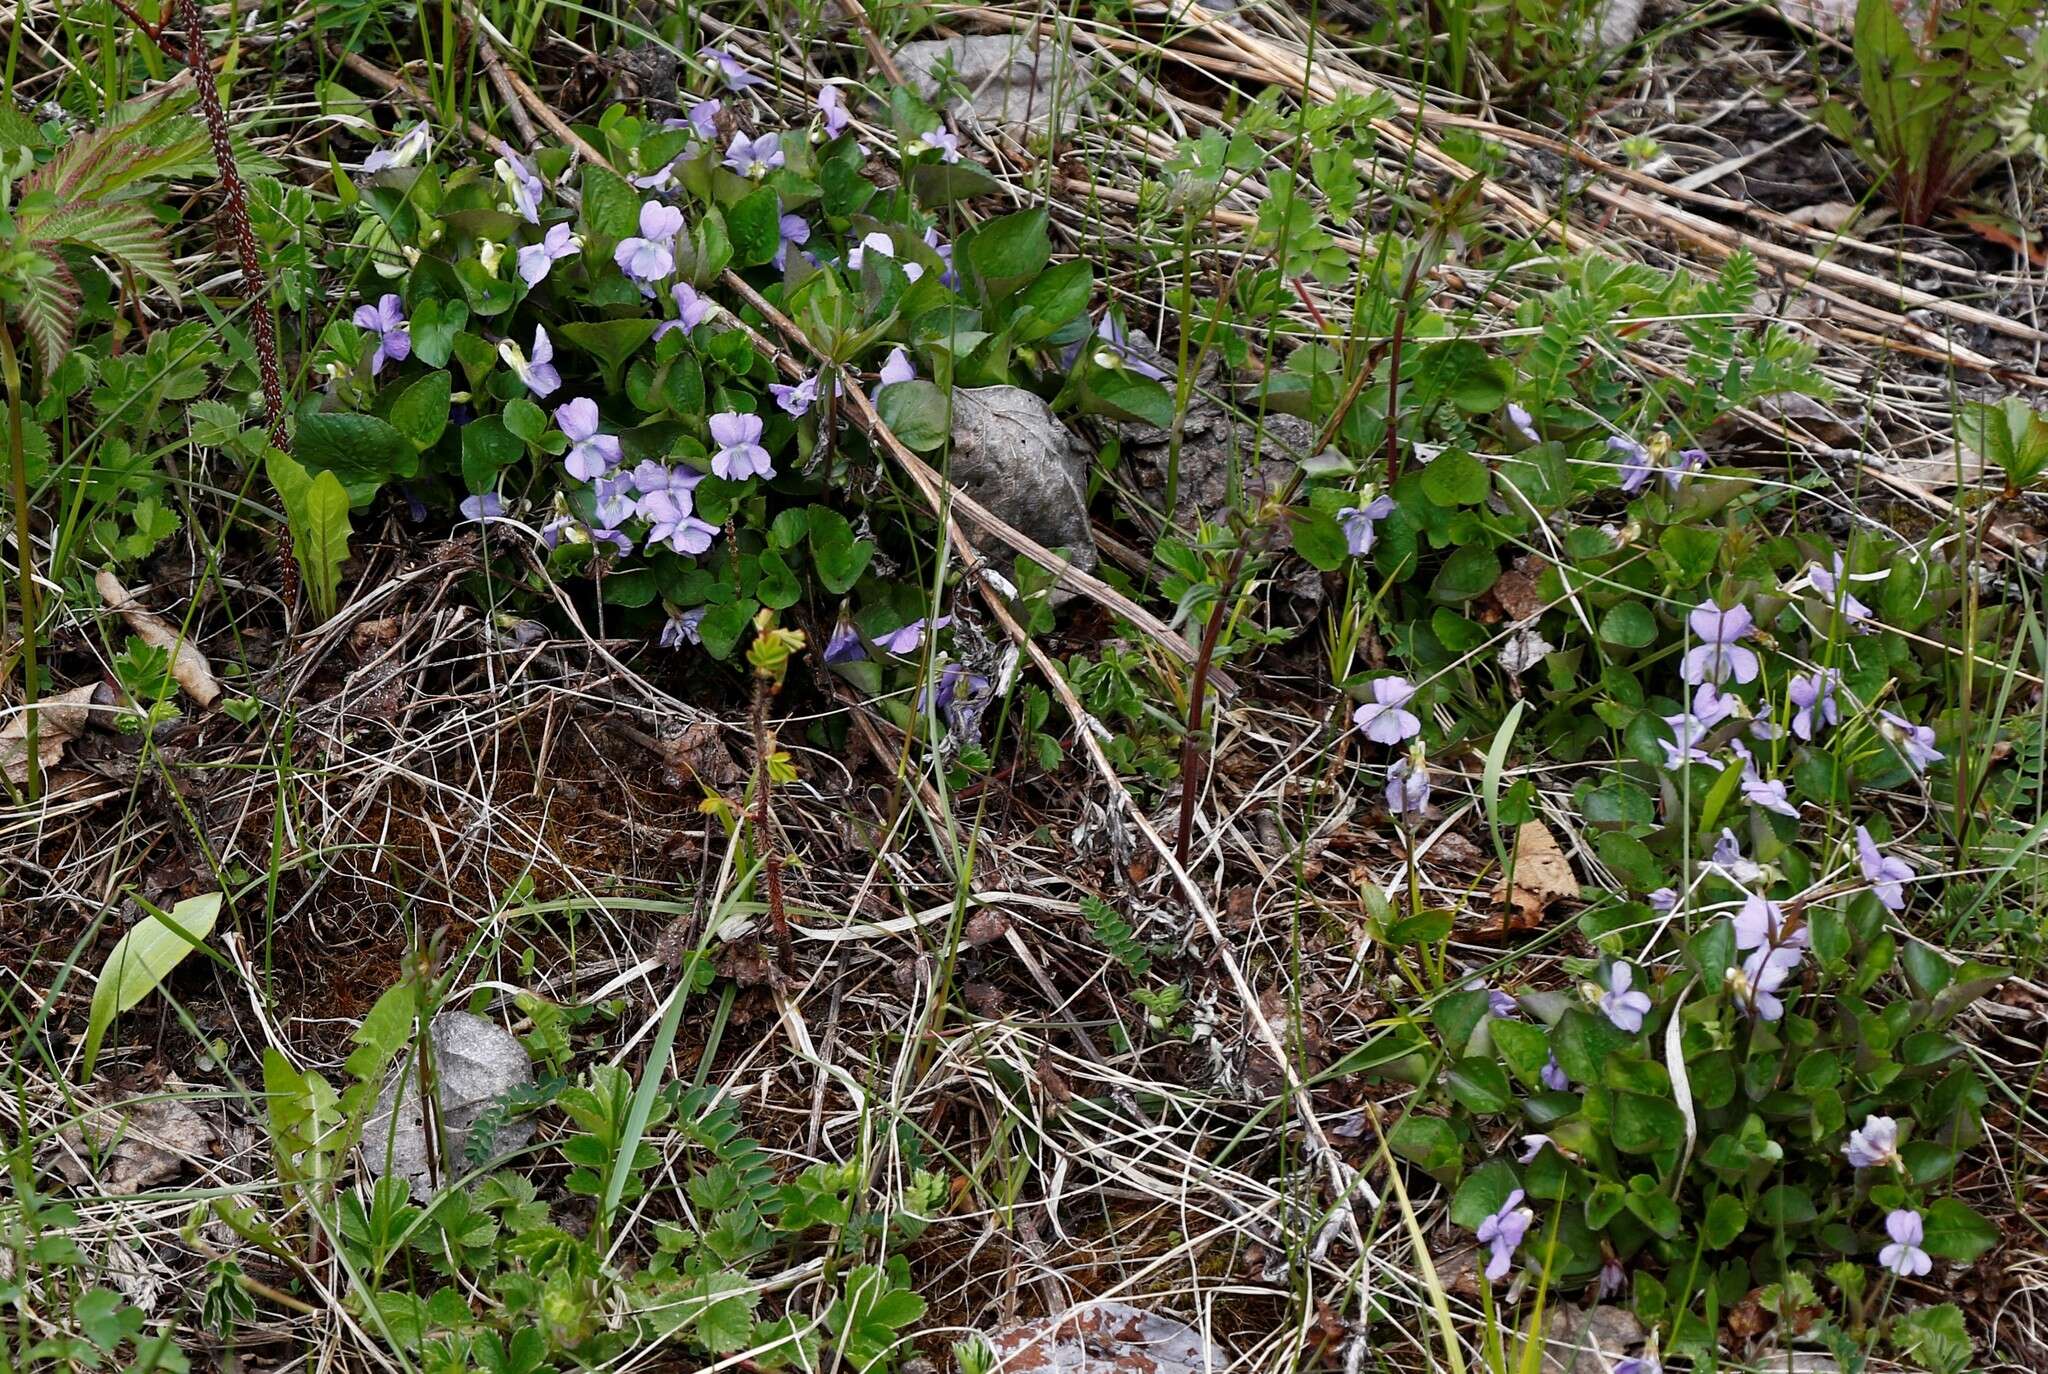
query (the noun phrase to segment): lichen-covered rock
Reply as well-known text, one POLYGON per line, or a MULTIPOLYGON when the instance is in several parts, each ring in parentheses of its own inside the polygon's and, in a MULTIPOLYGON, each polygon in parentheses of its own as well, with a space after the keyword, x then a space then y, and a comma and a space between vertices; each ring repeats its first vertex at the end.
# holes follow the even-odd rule
MULTIPOLYGON (((437 1014, 429 1025, 433 1048, 431 1066, 438 1120, 440 1175, 443 1180, 463 1173, 472 1126, 509 1091, 532 1083, 532 1063, 518 1040, 494 1022, 462 1011, 437 1014)), ((398 1175, 409 1180, 415 1197, 426 1198, 432 1186, 420 1109, 418 1063, 408 1053, 386 1083, 362 1137, 367 1164, 374 1176, 398 1175)), ((534 1134, 531 1120, 516 1117, 497 1127, 490 1152, 497 1155, 526 1143, 534 1134)))
POLYGON ((1016 137, 1048 131, 1056 122, 1071 129, 1085 110, 1085 88, 1090 69, 1088 58, 1057 39, 1041 35, 996 34, 907 43, 895 56, 905 78, 920 97, 952 115, 1016 137))
MULTIPOLYGON (((950 477, 966 494, 1019 531, 1064 556, 1081 570, 1093 569, 1097 556, 1087 509, 1089 460, 1042 398, 1019 387, 999 386, 955 390, 950 477)), ((976 540, 990 553, 996 552, 987 536, 975 531, 976 540)))

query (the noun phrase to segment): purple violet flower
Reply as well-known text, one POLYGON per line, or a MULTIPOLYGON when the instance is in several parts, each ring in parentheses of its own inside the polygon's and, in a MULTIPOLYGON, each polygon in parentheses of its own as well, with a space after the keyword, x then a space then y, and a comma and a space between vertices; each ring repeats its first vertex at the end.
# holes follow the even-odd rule
POLYGON ((593 482, 609 474, 623 459, 619 438, 599 432, 600 416, 596 402, 587 398, 574 398, 557 407, 554 413, 556 424, 572 445, 563 462, 571 476, 586 482, 593 482))
POLYGON ((540 200, 545 188, 532 164, 501 140, 496 145, 500 155, 495 164, 496 173, 508 189, 515 211, 529 224, 538 224, 540 200))
POLYGON ((1784 1016, 1785 1004, 1779 994, 1790 974, 1801 962, 1801 950, 1789 943, 1775 947, 1758 947, 1745 959, 1736 982, 1738 991, 1755 1015, 1765 1022, 1776 1022, 1784 1016))
POLYGON ((1678 894, 1673 888, 1663 887, 1649 893, 1646 898, 1647 905, 1653 910, 1661 914, 1667 914, 1676 908, 1679 900, 1678 894))
MULTIPOLYGON (((871 251, 893 261, 897 259, 894 243, 890 236, 880 231, 874 231, 867 234, 849 250, 846 259, 847 269, 857 272, 863 269, 867 253, 871 251)), ((925 272, 923 265, 913 260, 905 259, 898 264, 908 281, 917 282, 925 272)))
POLYGON ((1864 826, 1856 827, 1856 842, 1861 873, 1884 907, 1895 912, 1904 909, 1906 900, 1902 884, 1913 879, 1915 870, 1905 860, 1883 854, 1864 826))
POLYGON ((1353 715, 1354 725, 1372 741, 1387 745, 1397 745, 1420 734, 1421 722, 1418 716, 1405 708, 1417 689, 1404 678, 1393 676, 1376 679, 1371 685, 1373 700, 1358 707, 1353 715))
POLYGON ((660 633, 659 644, 665 648, 679 648, 686 644, 696 645, 702 642, 698 627, 708 611, 708 607, 696 607, 671 616, 660 633))
POLYGON ((1700 747, 1711 732, 1711 727, 1690 712, 1683 712, 1677 715, 1661 717, 1673 732, 1673 739, 1657 741, 1665 754, 1663 766, 1666 771, 1676 771, 1688 763, 1701 763, 1720 771, 1724 764, 1700 747))
POLYGON ((893 349, 885 360, 878 375, 879 385, 887 385, 914 380, 917 375, 905 349, 899 346, 893 349))
POLYGON ((459 504, 459 510, 465 521, 483 521, 502 518, 506 512, 501 495, 494 491, 466 496, 459 504))
POLYGON ((1842 555, 1838 551, 1832 555, 1831 568, 1824 568, 1818 564, 1809 565, 1806 580, 1832 608, 1836 609, 1860 631, 1868 633, 1874 630, 1872 611, 1849 592, 1842 555))
POLYGON ((1924 1276, 1932 1271, 1932 1259, 1922 1246, 1924 1238, 1923 1218, 1918 1211, 1899 1209, 1889 1212, 1884 1225, 1892 1243, 1879 1250, 1878 1260, 1881 1266, 1902 1277, 1924 1276))
POLYGON ((411 344, 408 323, 403 313, 401 297, 387 293, 374 305, 359 305, 352 317, 353 324, 376 335, 377 345, 371 359, 370 372, 373 377, 379 373, 386 361, 403 362, 411 355, 411 344))
POLYGON ((1390 495, 1380 494, 1362 508, 1347 506, 1337 511, 1337 519, 1345 536, 1349 553, 1356 558, 1369 554, 1376 540, 1376 524, 1394 512, 1395 502, 1390 495))
POLYGON ((1868 1115, 1862 1127, 1851 1131, 1841 1151, 1854 1169, 1903 1166, 1899 1152, 1898 1122, 1890 1116, 1868 1115))
POLYGON ((1520 1140, 1520 1148, 1516 1155, 1517 1162, 1526 1165, 1533 1161, 1545 1146, 1555 1146, 1553 1139, 1547 1134, 1524 1134, 1520 1140))
POLYGON ((699 293, 688 282, 678 282, 671 289, 670 294, 678 312, 675 317, 661 322, 656 328, 653 338, 658 340, 671 330, 680 328, 687 332, 693 330, 714 314, 717 308, 714 302, 699 293))
POLYGON ((800 247, 810 241, 811 227, 801 216, 794 214, 784 214, 779 217, 779 230, 780 240, 772 262, 778 272, 786 268, 788 250, 792 246, 800 247))
POLYGON ((1535 426, 1532 414, 1524 407, 1512 401, 1506 404, 1506 414, 1512 428, 1531 445, 1541 443, 1541 437, 1535 426))
POLYGON ((1113 314, 1106 311, 1099 319, 1096 328, 1096 335, 1107 347, 1110 357, 1105 358, 1103 351, 1098 350, 1095 358, 1098 363, 1119 366, 1155 381, 1165 381, 1169 375, 1150 361, 1131 342, 1120 320, 1113 314))
POLYGON ((750 139, 743 134, 735 134, 724 159, 724 164, 739 175, 757 179, 765 177, 770 172, 785 165, 786 156, 780 146, 780 133, 770 132, 750 139))
POLYGON ((1796 708, 1790 724, 1791 732, 1802 740, 1811 742, 1818 726, 1832 727, 1839 723, 1839 712, 1834 693, 1840 680, 1839 671, 1825 667, 1811 674, 1791 677, 1787 685, 1788 696, 1796 708))
POLYGON ((1522 1205, 1526 1195, 1523 1189, 1517 1188, 1510 1193, 1496 1212, 1483 1220, 1476 1229, 1476 1239, 1491 1247, 1491 1253, 1484 1275, 1491 1282, 1504 1277, 1510 1268, 1516 1251, 1534 1220, 1534 1210, 1522 1205))
MULTIPOLYGON (((1663 1374, 1662 1366, 1653 1352, 1644 1355, 1625 1357, 1615 1363, 1611 1374, 1663 1374)), ((1606 1272, 1603 1267, 1601 1281, 1604 1285, 1606 1281, 1606 1272)), ((1619 1265, 1614 1265, 1615 1270, 1619 1273, 1619 1265)))
POLYGON ((770 456, 759 443, 765 424, 760 416, 741 412, 722 412, 711 417, 709 423, 712 441, 720 446, 712 461, 713 473, 724 479, 737 482, 752 476, 771 478, 775 475, 770 456))
POLYGON ((570 225, 566 222, 553 225, 546 232, 541 242, 521 247, 517 253, 517 269, 522 280, 530 289, 548 277, 555 262, 578 255, 582 247, 581 237, 573 233, 570 225))
POLYGON ((1931 727, 1915 724, 1889 711, 1880 710, 1880 732, 1899 750, 1912 772, 1923 772, 1933 763, 1940 761, 1946 756, 1935 747, 1935 732, 1931 727))
POLYGON ((1810 933, 1804 925, 1787 934, 1784 914, 1778 904, 1756 895, 1750 895, 1733 919, 1736 949, 1741 951, 1772 947, 1805 947, 1810 944, 1810 933))
POLYGON ((646 537, 649 547, 664 543, 677 554, 694 555, 708 552, 720 528, 694 516, 689 492, 683 488, 647 493, 636 502, 636 513, 649 522, 650 527, 646 537))
POLYGON ((1760 670, 1760 659, 1755 652, 1739 642, 1750 636, 1754 627, 1753 617, 1746 607, 1720 608, 1710 601, 1702 603, 1688 614, 1688 627, 1700 643, 1686 654, 1681 664, 1681 674, 1688 683, 1712 682, 1717 684, 1732 675, 1739 684, 1754 681, 1760 670))
POLYGON ((769 388, 776 403, 784 412, 793 417, 800 417, 807 413, 817 398, 818 377, 813 373, 794 384, 771 383, 769 388))
POLYGON ((1540 1079, 1547 1089, 1560 1092, 1568 1091, 1570 1087, 1570 1079, 1553 1053, 1550 1054, 1540 1072, 1540 1079))
POLYGON ((841 88, 835 84, 826 84, 820 90, 814 101, 824 120, 824 134, 827 139, 835 139, 844 131, 850 122, 850 114, 845 105, 841 88))
POLYGON ((1641 1030, 1645 1016, 1651 1009, 1652 1004, 1646 993, 1632 989, 1634 970, 1628 963, 1616 961, 1610 968, 1607 987, 1599 999, 1598 1005, 1612 1025, 1623 1031, 1633 1033, 1641 1030))
POLYGON ((643 203, 639 215, 640 235, 622 239, 615 249, 614 260, 624 274, 641 286, 644 295, 653 295, 651 284, 669 275, 674 269, 673 242, 685 223, 682 210, 651 200, 643 203))
POLYGON ((868 656, 859 634, 853 624, 842 613, 833 630, 823 651, 823 662, 833 664, 865 660, 868 656))
MULTIPOLYGON (((961 159, 959 148, 959 135, 942 128, 921 135, 917 141, 924 148, 939 152, 941 162, 949 164, 958 163, 961 159)), ((914 144, 913 151, 917 150, 914 144)))
POLYGON ((373 174, 384 170, 409 166, 428 150, 431 140, 431 132, 425 123, 415 125, 393 143, 373 149, 366 157, 361 165, 361 171, 366 174, 373 174))
POLYGON ((1627 1273, 1616 1259, 1608 1258, 1603 1263, 1596 1279, 1596 1298, 1603 1302, 1610 1300, 1624 1291, 1627 1285, 1627 1273))
POLYGON ((982 701, 989 688, 989 681, 985 676, 971 672, 958 663, 948 661, 939 669, 935 681, 920 692, 916 705, 921 713, 937 715, 946 721, 950 729, 963 734, 977 735, 982 701))
POLYGON ((544 328, 537 325, 531 355, 525 354, 510 338, 500 341, 498 350, 501 358, 534 396, 544 399, 560 387, 562 378, 552 362, 553 354, 552 343, 544 328))
POLYGON ((699 58, 711 65, 719 72, 729 89, 738 91, 765 84, 764 79, 753 74, 726 49, 715 46, 707 46, 699 50, 699 58))
POLYGON ((933 620, 919 618, 874 639, 877 646, 893 654, 908 655, 919 650, 928 632, 934 633, 950 624, 952 619, 951 615, 943 615, 933 620))
POLYGON ((1796 805, 1790 800, 1786 782, 1781 779, 1765 780, 1756 767, 1750 751, 1739 739, 1730 740, 1730 748, 1742 759, 1743 771, 1740 785, 1745 800, 1751 804, 1796 820, 1800 814, 1796 805))
POLYGON ((1389 768, 1386 792, 1386 803, 1391 813, 1404 816, 1419 816, 1427 810, 1432 789, 1429 773, 1418 751, 1396 760, 1389 768))
POLYGON ((686 124, 697 136, 709 142, 715 142, 718 136, 718 118, 722 111, 722 104, 718 99, 712 98, 693 103, 686 112, 686 124))

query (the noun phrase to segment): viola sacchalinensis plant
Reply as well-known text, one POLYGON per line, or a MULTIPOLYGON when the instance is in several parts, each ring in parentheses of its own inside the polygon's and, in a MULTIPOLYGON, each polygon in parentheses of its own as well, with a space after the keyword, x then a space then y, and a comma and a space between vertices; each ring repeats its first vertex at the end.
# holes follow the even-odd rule
MULTIPOLYGON (((1352 740, 1398 831, 1432 810, 1431 758, 1528 731, 1550 759, 1616 761, 1575 793, 1592 849, 1617 885, 1578 918, 1597 956, 1575 962, 1576 991, 1456 987, 1362 1058, 1424 1089, 1388 1136, 1393 1152, 1453 1188, 1451 1214, 1478 1241, 1489 1303, 1562 1288, 1629 1302, 1658 1336, 1635 1374, 1670 1352, 1708 1356, 1725 1312, 1761 1291, 1778 1320, 1848 1353, 1880 1338, 1934 1370, 1970 1355, 1955 1308, 1900 1309, 1890 1285, 1985 1253, 1998 1232, 1954 1193, 1958 1158, 1981 1140, 1989 1088, 1950 1026, 2001 975, 1912 938, 1905 922, 1942 900, 1954 921, 1974 917, 1986 894, 1933 885, 1873 796, 1918 792, 1943 844, 2006 843, 2023 784, 1989 772, 2002 711, 1959 708, 1954 683, 1997 668, 1920 633, 1964 597, 1953 553, 1862 525, 1838 548, 1798 517, 1806 488, 1725 463, 1694 440, 1726 413, 1773 393, 1825 391, 1806 348, 1781 329, 1735 330, 1756 271, 1740 254, 1710 283, 1585 256, 1529 264, 1555 285, 1523 306, 1519 339, 1482 347, 1414 292, 1426 250, 1389 234, 1356 271, 1360 328, 1410 345, 1365 356, 1366 386, 1341 339, 1303 342, 1256 387, 1260 407, 1308 418, 1331 441, 1290 486, 1291 508, 1157 544, 1161 593, 1190 613, 1251 592, 1216 572, 1275 518, 1331 587, 1331 677, 1357 701, 1352 740), (1615 364, 1621 334, 1672 321, 1689 346, 1683 366, 1648 384, 1615 364), (1369 632, 1393 666, 1358 671, 1369 632)), ((967 222, 957 203, 996 189, 914 99, 890 106, 899 172, 879 187, 833 87, 805 127, 743 130, 713 97, 660 124, 614 109, 584 133, 616 171, 562 147, 449 168, 420 128, 372 159, 350 196, 375 277, 325 337, 328 394, 298 416, 298 459, 364 505, 386 486, 534 541, 552 574, 590 574, 607 606, 665 645, 731 658, 758 612, 839 599, 820 657, 866 689, 953 624, 884 457, 847 418, 843 387, 860 387, 911 450, 945 448, 954 385, 1021 384, 1066 411, 1170 425, 1178 399, 1092 300, 1088 263, 1054 264, 1043 210, 967 222), (806 375, 786 376, 766 349, 788 349, 755 296, 802 331, 806 375)), ((1344 273, 1305 190, 1289 182, 1260 217, 1274 261, 1204 308, 1225 356, 1289 305, 1288 273, 1344 273)), ((918 697, 957 734, 975 734, 992 679, 956 645, 918 697)), ((1111 645, 1072 676, 1110 725, 1161 717, 1111 645)), ((855 1329, 870 1285, 884 1348, 911 1302, 900 1273, 868 1267, 840 1316, 855 1329)), ((599 1157, 620 1084, 593 1081, 572 1110, 599 1157)), ((1394 945, 1446 941, 1450 917, 1416 910, 1381 927, 1394 945)), ((1511 829, 1536 813, 1526 779, 1488 798, 1487 821, 1511 829)), ((755 1242, 709 1231, 688 1252, 732 1264, 755 1242)), ((1170 777, 1172 751, 1157 742, 1110 757, 1170 777)), ((1189 166, 1223 166, 1228 147, 1191 143, 1189 166)), ((779 1226, 815 1206, 784 1188, 779 1226)))
MULTIPOLYGON (((910 450, 931 453, 949 441, 951 386, 1026 385, 1065 410, 1164 421, 1173 403, 1148 366, 1126 368, 1120 325, 1090 314, 1093 270, 1081 261, 1052 266, 1045 211, 1025 210, 956 230, 949 206, 996 185, 907 94, 894 109, 903 155, 896 186, 880 190, 833 86, 826 88, 808 127, 745 133, 714 97, 692 103, 685 118, 653 123, 615 107, 589 132, 617 172, 554 147, 528 158, 501 144, 493 163, 449 169, 432 158, 429 133, 419 127, 365 164, 357 238, 374 256, 362 304, 326 332, 328 395, 299 418, 297 457, 315 473, 333 472, 359 507, 390 483, 477 521, 523 528, 546 549, 550 572, 599 577, 606 606, 634 615, 664 644, 730 657, 759 611, 840 598, 840 612, 820 647, 823 660, 872 691, 888 656, 914 656, 951 618, 938 612, 916 542, 897 538, 913 517, 889 488, 887 462, 851 425, 839 384, 868 388, 881 417, 910 450), (801 328, 820 364, 798 378, 783 375, 765 348, 790 346, 731 284, 734 272, 801 328)), ((923 702, 962 735, 974 735, 989 676, 940 662, 923 702)))

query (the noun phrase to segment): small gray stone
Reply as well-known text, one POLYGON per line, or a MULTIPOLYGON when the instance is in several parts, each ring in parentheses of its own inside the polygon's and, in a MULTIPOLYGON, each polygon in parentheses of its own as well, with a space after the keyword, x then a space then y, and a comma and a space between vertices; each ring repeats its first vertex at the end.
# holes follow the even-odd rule
MULTIPOLYGON (((431 1023, 433 1054, 431 1064, 439 1128, 441 1180, 463 1173, 471 1129, 487 1109, 510 1090, 533 1082, 532 1063, 518 1040, 495 1023, 462 1011, 437 1014, 431 1023)), ((399 1175, 410 1181, 415 1198, 425 1199, 432 1191, 418 1096, 419 1068, 416 1057, 408 1053, 386 1083, 362 1137, 366 1158, 373 1176, 399 1175)), ((515 1117, 496 1130, 491 1153, 499 1154, 524 1144, 534 1135, 531 1120, 515 1117)))
POLYGON ((1040 35, 998 34, 912 42, 898 51, 895 58, 907 81, 922 99, 937 104, 947 86, 943 111, 957 118, 970 118, 990 129, 1019 137, 1048 130, 1055 119, 1070 129, 1084 111, 1090 63, 1086 54, 1077 53, 1061 40, 1040 35))
POLYGON ((957 389, 953 395, 954 408, 950 476, 968 495, 1017 530, 1065 557, 1083 571, 1094 568, 1097 556, 1087 509, 1088 455, 1077 447, 1045 401, 1031 392, 1012 386, 957 389))

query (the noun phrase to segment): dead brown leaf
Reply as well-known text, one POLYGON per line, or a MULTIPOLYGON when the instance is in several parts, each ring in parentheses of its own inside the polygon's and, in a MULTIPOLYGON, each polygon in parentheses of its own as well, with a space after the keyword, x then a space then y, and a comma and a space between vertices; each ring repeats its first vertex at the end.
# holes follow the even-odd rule
MULTIPOLYGON (((39 730, 37 749, 40 768, 46 772, 60 761, 68 745, 87 728, 98 684, 84 684, 39 702, 36 706, 39 730)), ((26 736, 29 714, 25 709, 0 726, 0 773, 18 787, 26 782, 28 750, 26 736)))
POLYGON ((221 688, 206 657, 165 620, 142 607, 109 569, 104 568, 96 575, 95 584, 107 606, 120 614, 130 630, 150 646, 163 649, 170 655, 170 675, 182 690, 203 708, 210 707, 221 694, 221 688))
POLYGON ((744 781, 747 775, 726 744, 719 723, 706 720, 687 724, 676 738, 666 746, 669 766, 678 777, 693 779, 708 792, 716 792, 744 781))
POLYGON ((1494 890, 1494 900, 1501 908, 1500 914, 1483 924, 1477 935, 1500 934, 1536 928, 1549 907, 1558 900, 1578 897, 1579 886, 1565 855, 1542 822, 1531 820, 1518 827, 1511 888, 1506 880, 1494 890))

